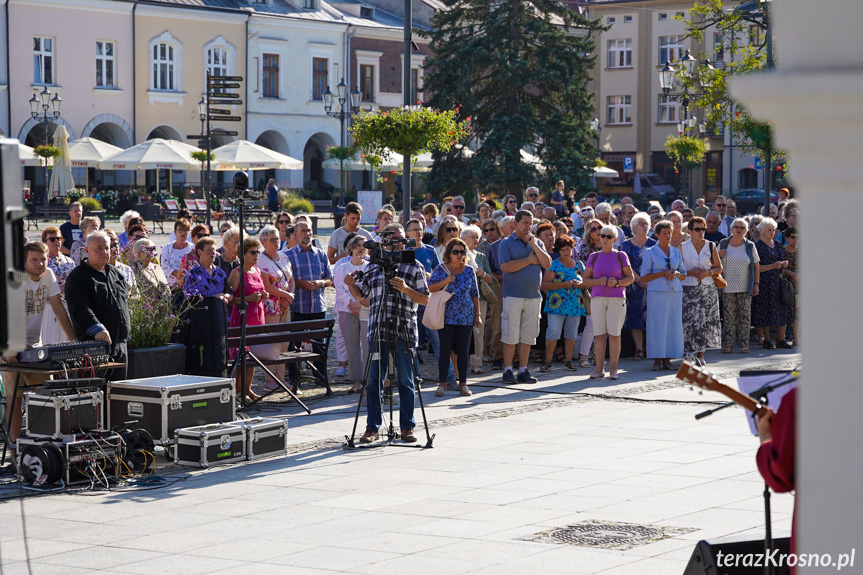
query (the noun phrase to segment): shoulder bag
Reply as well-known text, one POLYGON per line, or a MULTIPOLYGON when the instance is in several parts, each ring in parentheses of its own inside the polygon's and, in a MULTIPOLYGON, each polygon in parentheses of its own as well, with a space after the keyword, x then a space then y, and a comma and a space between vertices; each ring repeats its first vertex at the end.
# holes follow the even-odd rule
MULTIPOLYGON (((497 278, 490 274, 486 273, 487 276, 491 279, 490 283, 485 281, 485 275, 482 279, 477 276, 477 281, 479 285, 479 289, 482 295, 489 305, 493 305, 498 303, 499 299, 497 291, 497 285, 498 283, 497 278)), ((477 269, 480 269, 479 263, 477 263, 477 269)))
MULTIPOLYGON (((713 280, 715 285, 717 289, 722 289, 726 288, 728 284, 721 274, 721 271, 713 276, 713 280)), ((716 264, 714 261, 715 245, 713 242, 710 242, 711 258, 711 263, 716 264)))
MULTIPOLYGON (((452 297, 452 293, 448 292, 445 288, 430 294, 428 303, 424 312, 422 323, 426 328, 434 330, 439 330, 443 328, 445 323, 445 306, 447 301, 452 297)), ((450 276, 448 268, 443 264, 441 265, 450 276)))

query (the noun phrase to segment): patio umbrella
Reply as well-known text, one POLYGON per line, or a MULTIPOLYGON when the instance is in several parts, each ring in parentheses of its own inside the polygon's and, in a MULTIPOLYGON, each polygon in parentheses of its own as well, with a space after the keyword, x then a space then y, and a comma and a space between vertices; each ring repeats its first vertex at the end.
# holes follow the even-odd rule
MULTIPOLYGON (((382 157, 382 163, 378 169, 381 170, 390 170, 399 169, 404 160, 402 155, 388 150, 382 157)), ((366 170, 370 168, 370 164, 358 155, 351 158, 344 160, 344 170, 348 171, 355 170, 366 170)), ((326 169, 340 169, 341 161, 338 159, 328 159, 322 163, 322 167, 326 169)))
POLYGON ((302 161, 245 140, 238 140, 217 148, 212 151, 218 161, 218 170, 222 171, 233 170, 262 170, 273 169, 300 170, 304 165, 302 161))
POLYGON ((610 168, 604 167, 594 167, 594 177, 600 177, 615 178, 619 175, 617 171, 610 168))
POLYGON ((52 171, 48 193, 56 196, 65 195, 67 191, 74 188, 74 182, 71 171, 71 162, 69 157, 68 132, 64 126, 60 125, 56 130, 54 136, 55 145, 60 148, 62 154, 54 164, 52 171))
POLYGON ((169 170, 169 190, 171 186, 171 170, 197 170, 200 166, 199 162, 190 155, 192 151, 201 151, 197 148, 179 141, 156 138, 144 142, 117 153, 97 163, 98 168, 106 170, 156 170, 156 181, 158 187, 159 171, 163 169, 169 170))
MULTIPOLYGON (((76 140, 70 143, 68 156, 71 161, 72 167, 97 168, 99 162, 124 150, 123 149, 94 138, 84 137, 76 140)), ((85 184, 85 189, 89 189, 89 171, 85 170, 86 177, 85 184)))

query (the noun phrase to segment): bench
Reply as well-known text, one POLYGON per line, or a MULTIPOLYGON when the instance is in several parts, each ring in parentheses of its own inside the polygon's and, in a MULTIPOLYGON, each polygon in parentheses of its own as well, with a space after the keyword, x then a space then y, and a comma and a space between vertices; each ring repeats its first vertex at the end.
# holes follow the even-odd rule
POLYGON ((38 232, 39 228, 38 221, 64 220, 68 219, 69 206, 36 206, 30 205, 27 217, 27 231, 33 226, 38 232))
MULTIPOLYGON (((277 360, 258 358, 264 365, 306 364, 310 368, 316 379, 322 382, 328 396, 333 395, 326 371, 321 374, 313 364, 317 361, 326 362, 335 323, 335 319, 323 319, 251 326, 246 326, 246 345, 251 346, 269 344, 311 342, 312 352, 301 349, 282 352, 277 360)), ((239 348, 241 327, 228 327, 227 342, 228 348, 239 348)), ((298 381, 294 384, 298 390, 298 381)))

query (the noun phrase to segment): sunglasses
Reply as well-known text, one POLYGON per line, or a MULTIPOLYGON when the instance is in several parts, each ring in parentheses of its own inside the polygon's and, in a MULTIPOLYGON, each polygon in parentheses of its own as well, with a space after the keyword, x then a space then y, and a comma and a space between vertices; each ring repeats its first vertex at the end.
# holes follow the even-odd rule
POLYGON ((210 236, 210 234, 202 233, 196 234, 195 238, 205 238, 210 236))
POLYGON ((456 255, 465 255, 467 252, 464 250, 453 250, 449 253, 456 255))
POLYGON ((485 233, 491 233, 496 231, 496 229, 494 228, 483 229, 484 234, 485 233))
POLYGON ((704 232, 707 230, 704 228, 690 228, 690 231, 693 232, 704 232))
POLYGON ((251 250, 246 252, 247 254, 255 256, 259 256, 261 252, 260 250, 251 250))
POLYGON ((465 206, 455 206, 455 205, 451 208, 458 210, 464 210, 465 208, 465 206))
POLYGON ((516 203, 516 200, 512 199, 511 199, 506 202, 508 203, 516 203))
POLYGON ((724 204, 714 204, 714 207, 725 207, 728 205, 723 203, 724 204))
POLYGON ((48 237, 47 240, 49 242, 54 242, 59 241, 63 238, 59 237, 48 237))
POLYGON ((157 248, 154 246, 143 246, 140 251, 144 251, 150 253, 155 253, 157 248))
POLYGON ((747 227, 738 225, 739 226, 732 226, 732 229, 737 229, 746 230, 746 228, 747 227))
POLYGON ((616 239, 616 236, 608 234, 601 234, 601 238, 606 239, 616 239))
POLYGON ((455 233, 459 230, 457 228, 453 227, 447 227, 445 230, 446 232, 451 233, 455 233))
POLYGON ((290 224, 290 221, 288 220, 279 220, 278 223, 280 225, 285 225, 290 224))
POLYGON ((602 229, 598 227, 594 227, 589 230, 591 233, 596 232, 600 232, 601 230, 602 229))

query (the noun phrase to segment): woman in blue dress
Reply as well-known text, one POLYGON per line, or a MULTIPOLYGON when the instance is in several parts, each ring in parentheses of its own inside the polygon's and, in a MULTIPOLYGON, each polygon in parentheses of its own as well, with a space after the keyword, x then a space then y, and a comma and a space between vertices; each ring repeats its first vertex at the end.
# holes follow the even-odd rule
POLYGON ((654 235, 657 240, 657 244, 645 250, 640 272, 641 280, 647 283, 646 296, 647 313, 646 318, 647 340, 647 357, 654 359, 653 371, 664 369, 674 369, 670 362, 671 358, 683 358, 684 350, 682 307, 683 290, 679 280, 686 278, 680 250, 670 245, 672 230, 672 223, 666 220, 660 220, 654 227, 654 235))
POLYGON ((650 217, 645 213, 639 212, 631 220, 630 227, 634 235, 622 244, 621 251, 628 256, 634 275, 635 281, 626 288, 627 311, 623 329, 630 330, 635 345, 634 361, 640 361, 644 359, 644 333, 646 326, 645 289, 647 285, 638 272, 641 268, 643 252, 656 244, 656 239, 648 237, 650 226, 650 217))
POLYGON ((471 266, 467 265, 468 249, 465 241, 457 237, 449 240, 443 253, 442 262, 432 273, 428 281, 430 293, 445 290, 453 295, 445 304, 444 327, 438 331, 440 343, 438 362, 439 372, 439 385, 435 392, 435 397, 443 396, 446 390, 446 381, 451 359, 451 352, 455 354, 460 393, 463 397, 473 395, 466 383, 471 338, 473 327, 482 327, 479 302, 479 295, 475 271, 471 266))

